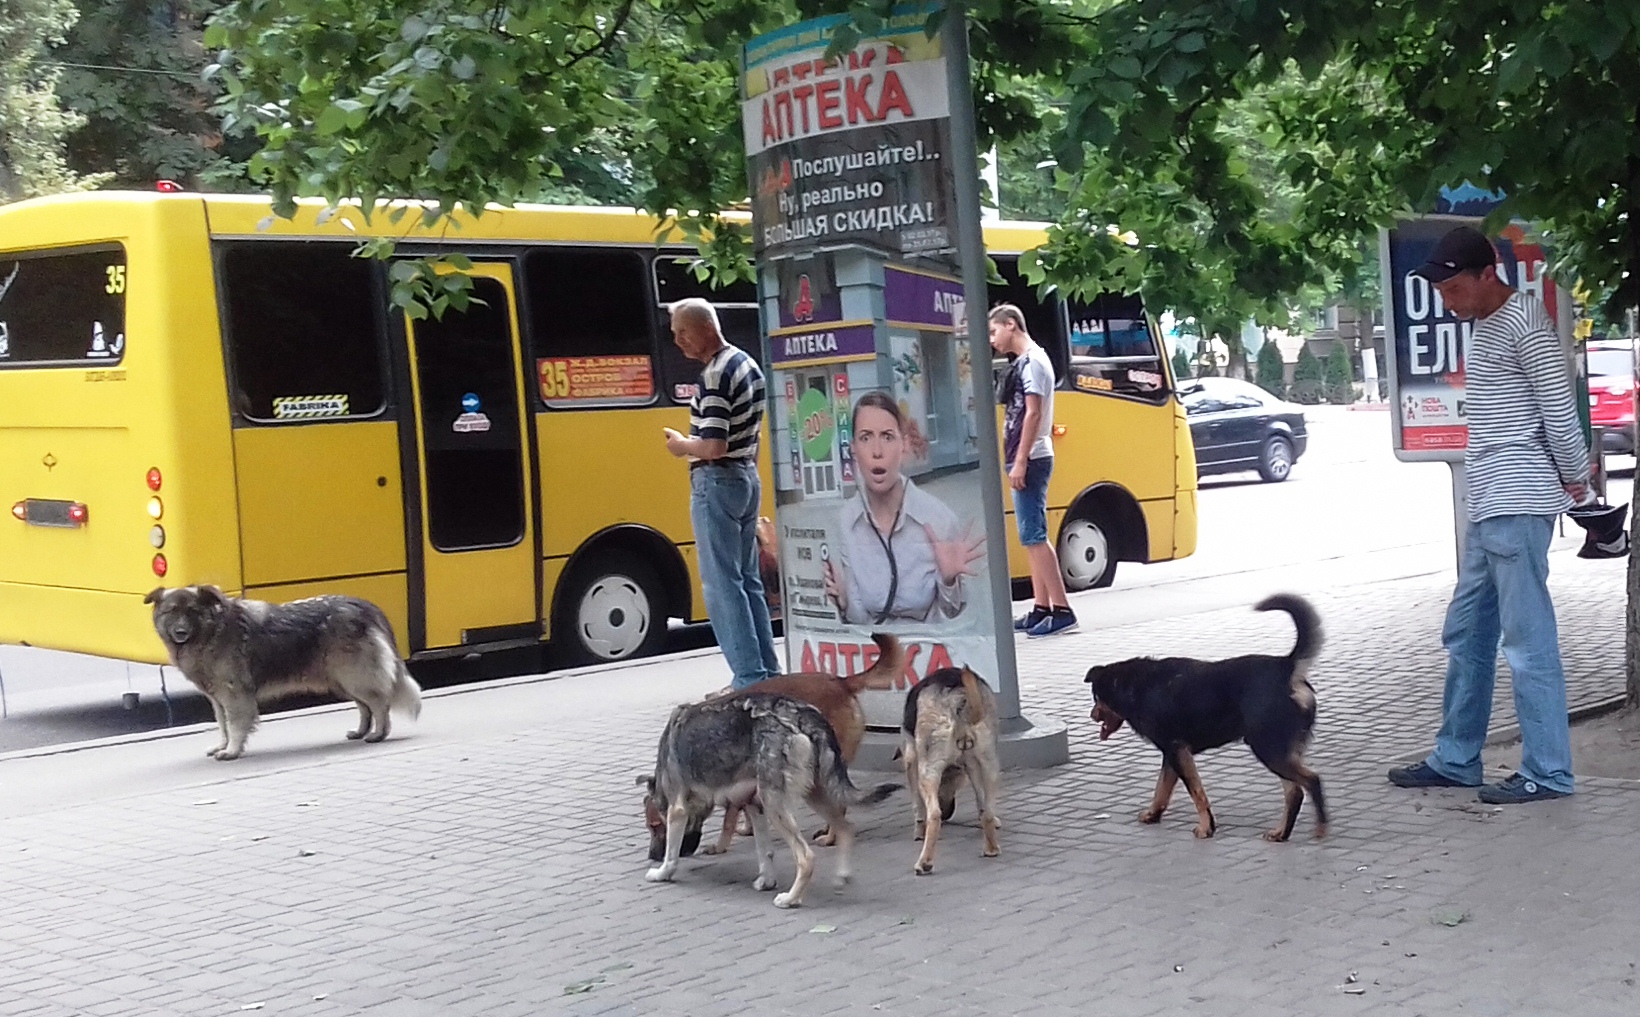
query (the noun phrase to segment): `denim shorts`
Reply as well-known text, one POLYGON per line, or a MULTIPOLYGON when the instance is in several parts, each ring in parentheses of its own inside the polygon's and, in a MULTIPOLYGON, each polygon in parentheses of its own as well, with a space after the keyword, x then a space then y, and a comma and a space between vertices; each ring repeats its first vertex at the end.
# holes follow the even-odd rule
POLYGON ((1041 545, 1048 542, 1047 517, 1047 490, 1054 463, 1052 456, 1028 460, 1024 488, 1012 490, 1016 519, 1020 541, 1023 546, 1041 545))

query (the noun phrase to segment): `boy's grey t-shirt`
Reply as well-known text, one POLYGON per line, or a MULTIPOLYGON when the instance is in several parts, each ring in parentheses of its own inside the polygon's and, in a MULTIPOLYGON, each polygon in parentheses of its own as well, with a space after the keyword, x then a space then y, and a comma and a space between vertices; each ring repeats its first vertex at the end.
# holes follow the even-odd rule
POLYGON ((1052 363, 1044 349, 1033 341, 1029 341, 1025 350, 1010 368, 1017 375, 1005 409, 1004 468, 1011 468, 1022 439, 1027 394, 1040 396, 1042 412, 1037 434, 1033 436, 1027 458, 1033 460, 1052 457, 1054 453, 1050 436, 1052 427, 1055 378, 1052 363))

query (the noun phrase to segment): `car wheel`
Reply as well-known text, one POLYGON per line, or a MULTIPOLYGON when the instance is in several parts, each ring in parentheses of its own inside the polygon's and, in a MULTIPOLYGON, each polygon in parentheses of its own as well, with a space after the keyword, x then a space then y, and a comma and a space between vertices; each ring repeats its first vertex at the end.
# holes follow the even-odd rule
POLYGON ((624 552, 601 554, 592 561, 577 566, 569 582, 560 590, 552 637, 562 664, 573 666, 623 660, 652 655, 662 648, 667 627, 667 600, 655 570, 635 556, 624 552))
POLYGON ((1066 588, 1072 592, 1109 587, 1113 582, 1118 563, 1113 548, 1112 530, 1102 520, 1091 516, 1078 516, 1066 521, 1060 531, 1057 550, 1058 558, 1066 588))
POLYGON ((1293 446, 1287 439, 1280 437, 1272 437, 1265 444, 1259 459, 1258 471, 1265 482, 1280 482, 1286 480, 1290 474, 1294 460, 1293 446))

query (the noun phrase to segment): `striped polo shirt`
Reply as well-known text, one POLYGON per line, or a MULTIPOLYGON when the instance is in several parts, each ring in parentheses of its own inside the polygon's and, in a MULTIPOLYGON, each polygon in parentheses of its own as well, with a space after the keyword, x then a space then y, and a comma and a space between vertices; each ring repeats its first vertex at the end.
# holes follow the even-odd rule
POLYGON ((1544 304, 1535 298, 1516 292, 1497 312, 1476 322, 1466 356, 1466 403, 1468 442, 1465 459, 1468 488, 1468 516, 1473 522, 1504 515, 1557 515, 1573 505, 1562 483, 1589 481, 1590 460, 1576 411, 1574 391, 1565 355, 1544 304))
POLYGON ((704 365, 690 408, 690 436, 699 438, 724 440, 728 444, 725 458, 755 462, 758 453, 759 431, 765 404, 765 381, 761 370, 750 355, 728 343, 704 365))

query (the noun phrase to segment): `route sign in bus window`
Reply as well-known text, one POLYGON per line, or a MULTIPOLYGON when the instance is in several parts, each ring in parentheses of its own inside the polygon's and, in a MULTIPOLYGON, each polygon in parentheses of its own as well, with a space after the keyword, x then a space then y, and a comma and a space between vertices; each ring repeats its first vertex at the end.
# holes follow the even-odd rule
POLYGON ((128 284, 126 256, 122 247, 70 252, 0 253, 0 368, 55 366, 105 367, 122 361, 125 349, 125 300, 128 284))

